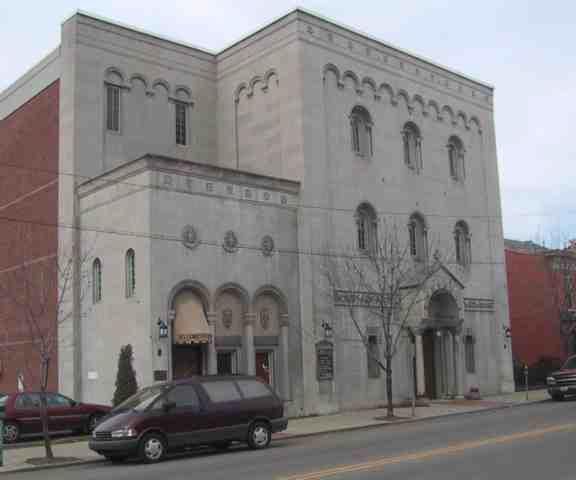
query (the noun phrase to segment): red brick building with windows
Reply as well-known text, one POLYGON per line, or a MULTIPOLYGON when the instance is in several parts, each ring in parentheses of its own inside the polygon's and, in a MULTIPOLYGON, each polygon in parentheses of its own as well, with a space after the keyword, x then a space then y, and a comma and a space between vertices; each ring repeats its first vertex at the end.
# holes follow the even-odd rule
MULTIPOLYGON (((40 362, 36 340, 41 336, 45 337, 57 335, 56 309, 58 284, 54 270, 58 249, 58 212, 59 118, 59 81, 55 81, 35 95, 8 115, 0 120, 0 391, 16 391, 19 375, 23 381, 25 388, 38 388, 40 373, 40 362)), ((53 348, 51 354, 52 366, 49 370, 48 388, 57 388, 57 358, 58 348, 53 348)))
POLYGON ((523 242, 506 240, 506 260, 513 356, 516 364, 522 365, 526 364, 533 369, 541 365, 563 362, 566 357, 576 352, 576 303, 576 250, 573 246, 560 250, 547 249, 532 242, 523 242))

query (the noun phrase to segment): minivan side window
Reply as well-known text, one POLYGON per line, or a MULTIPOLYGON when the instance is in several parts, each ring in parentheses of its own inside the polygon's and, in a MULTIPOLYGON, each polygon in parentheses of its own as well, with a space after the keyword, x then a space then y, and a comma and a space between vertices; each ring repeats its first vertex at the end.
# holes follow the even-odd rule
POLYGON ((212 382, 207 382, 202 384, 202 386, 209 398, 211 402, 216 403, 228 402, 233 401, 237 401, 241 399, 240 395, 234 383, 230 381, 216 381, 212 382))
POLYGON ((271 391, 262 383, 255 380, 238 380, 236 383, 240 389, 244 398, 249 399, 268 397, 272 396, 271 391))
POLYGON ((18 409, 39 408, 40 406, 40 399, 38 394, 22 394, 18 396, 14 406, 18 409))
MULTIPOLYGON (((173 402, 176 404, 176 408, 194 408, 199 407, 199 401, 197 393, 195 389, 192 385, 177 385, 168 392, 165 397, 164 402, 173 402)), ((156 407, 161 406, 161 405, 156 405, 156 407)))

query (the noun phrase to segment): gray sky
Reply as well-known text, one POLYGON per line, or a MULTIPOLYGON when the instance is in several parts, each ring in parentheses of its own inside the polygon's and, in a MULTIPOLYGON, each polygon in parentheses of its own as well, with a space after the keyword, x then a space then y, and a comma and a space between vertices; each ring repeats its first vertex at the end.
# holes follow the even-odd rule
POLYGON ((549 3, 538 0, 485 0, 481 3, 443 0, 350 1, 336 0, 303 0, 298 4, 282 0, 172 0, 165 2, 142 0, 58 0, 33 2, 0 0, 0 91, 6 87, 59 43, 60 22, 76 10, 80 9, 212 50, 218 50, 298 5, 479 79, 495 85, 495 111, 505 235, 512 238, 554 241, 576 237, 576 145, 570 125, 576 118, 576 1, 558 0, 549 3))

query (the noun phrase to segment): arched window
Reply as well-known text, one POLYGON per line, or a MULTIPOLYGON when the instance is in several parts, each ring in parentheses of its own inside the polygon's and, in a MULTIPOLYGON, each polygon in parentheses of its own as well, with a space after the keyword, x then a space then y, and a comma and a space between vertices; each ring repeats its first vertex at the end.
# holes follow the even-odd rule
POLYGON ((125 293, 127 298, 134 296, 135 292, 136 279, 135 272, 135 253, 133 249, 129 249, 126 253, 125 258, 125 283, 126 281, 125 289, 125 293))
POLYGON ((350 115, 352 148, 356 154, 365 157, 371 157, 373 154, 372 123, 370 114, 363 106, 355 106, 350 115))
POLYGON ((407 122, 402 131, 404 155, 404 162, 408 167, 416 172, 420 172, 422 169, 421 138, 421 137, 419 128, 412 122, 407 122))
POLYGON ((449 163, 450 177, 456 181, 463 181, 465 177, 465 167, 464 158, 465 150, 462 141, 456 136, 451 136, 447 144, 449 163))
POLYGON ((464 267, 470 266, 471 261, 471 246, 469 228, 465 221, 460 221, 456 223, 454 231, 455 253, 457 263, 464 267))
POLYGON ((94 304, 99 303, 102 299, 102 267, 100 259, 96 258, 93 263, 92 268, 92 295, 94 304))
POLYGON ((420 214, 413 214, 410 218, 408 226, 409 232, 409 243, 411 256, 417 261, 425 261, 427 258, 428 252, 426 223, 420 214))
POLYGON ((356 214, 357 234, 357 245, 359 250, 366 252, 375 250, 378 242, 377 223, 377 216, 373 207, 370 204, 364 203, 357 208, 356 214))

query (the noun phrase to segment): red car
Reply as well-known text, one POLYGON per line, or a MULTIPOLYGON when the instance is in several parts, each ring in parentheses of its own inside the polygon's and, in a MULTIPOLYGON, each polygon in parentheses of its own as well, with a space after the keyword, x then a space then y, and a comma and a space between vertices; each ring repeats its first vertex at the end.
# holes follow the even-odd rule
MULTIPOLYGON (((86 404, 77 402, 57 393, 46 393, 49 430, 51 434, 79 433, 83 432, 88 433, 92 431, 97 424, 112 408, 107 406, 86 404)), ((42 435, 42 428, 40 414, 40 394, 33 392, 21 392, 0 397, 0 409, 4 422, 3 435, 5 443, 12 443, 24 438, 42 435)))

